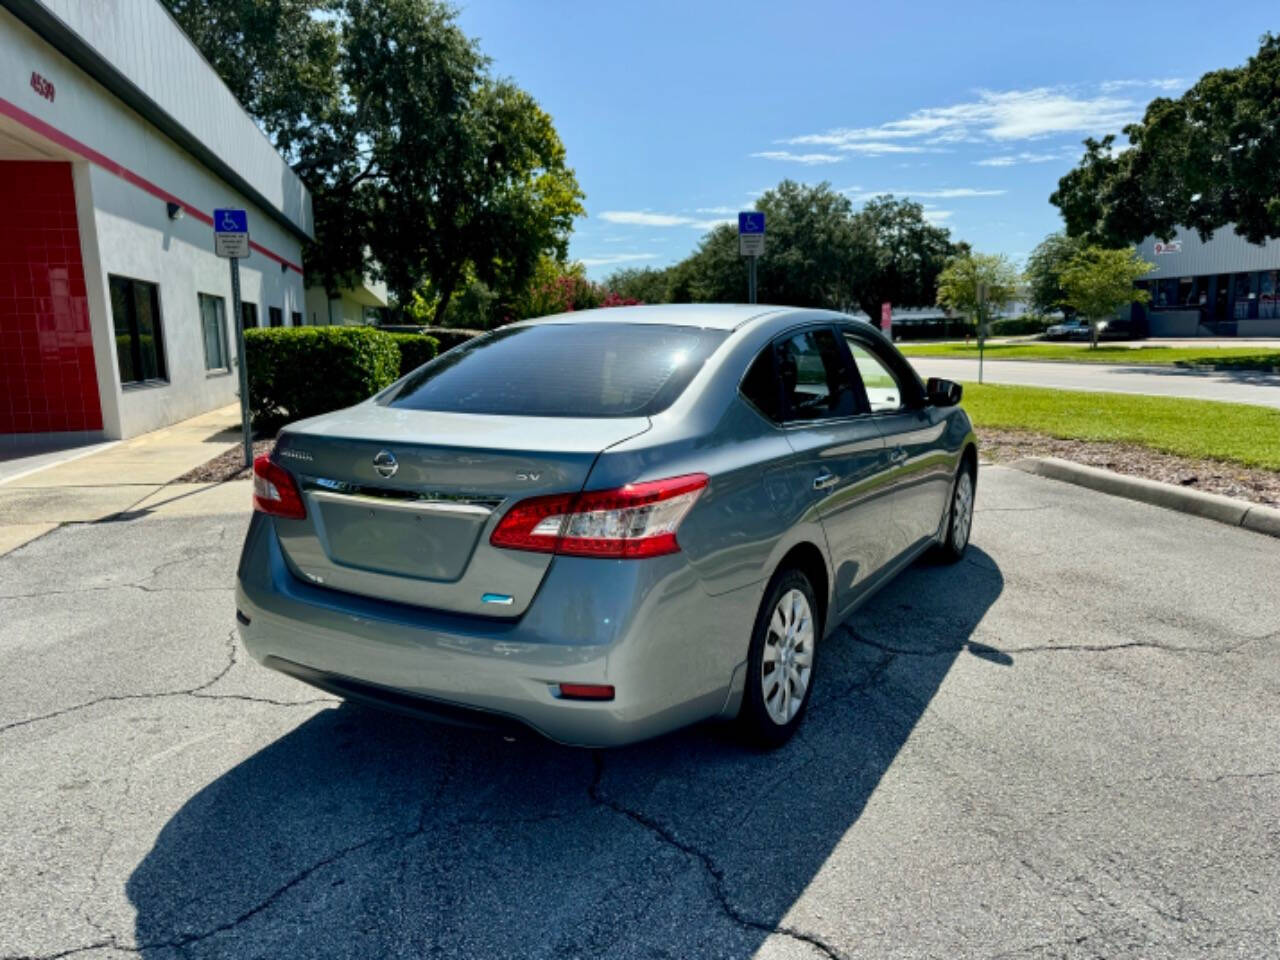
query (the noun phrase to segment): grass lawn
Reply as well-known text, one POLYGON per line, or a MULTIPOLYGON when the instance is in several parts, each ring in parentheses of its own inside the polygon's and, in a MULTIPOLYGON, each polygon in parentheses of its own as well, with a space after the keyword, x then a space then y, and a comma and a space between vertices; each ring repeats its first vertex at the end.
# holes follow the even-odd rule
MULTIPOLYGON (((1057 343, 988 344, 984 353, 991 359, 1039 360, 1150 365, 1167 365, 1221 369, 1280 369, 1280 349, 1264 349, 1256 347, 1182 347, 1148 346, 1132 348, 1112 345, 1101 345, 1096 349, 1057 343)), ((978 359, 977 344, 913 344, 909 342, 898 345, 906 356, 963 358, 978 359)))
POLYGON ((1132 443, 1187 457, 1212 459, 1280 471, 1280 409, 1179 398, 1153 397, 1126 394, 1054 390, 1045 388, 964 383, 963 405, 977 427, 1023 429, 1061 438, 1132 443))

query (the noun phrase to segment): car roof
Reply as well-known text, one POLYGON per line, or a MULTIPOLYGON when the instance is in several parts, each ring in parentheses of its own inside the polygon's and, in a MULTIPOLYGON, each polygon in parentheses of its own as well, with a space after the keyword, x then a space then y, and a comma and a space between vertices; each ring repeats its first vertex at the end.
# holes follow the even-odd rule
POLYGON ((630 306, 623 308, 603 308, 563 313, 525 321, 520 325, 557 324, 607 321, 640 324, 663 324, 729 330, 734 330, 752 321, 783 313, 807 312, 794 308, 764 305, 698 304, 659 304, 630 306))

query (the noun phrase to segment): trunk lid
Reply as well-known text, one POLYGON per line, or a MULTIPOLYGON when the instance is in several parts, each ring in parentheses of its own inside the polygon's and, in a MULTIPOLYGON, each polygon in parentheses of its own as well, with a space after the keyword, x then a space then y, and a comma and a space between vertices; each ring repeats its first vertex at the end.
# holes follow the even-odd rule
POLYGON ((297 478, 308 513, 304 520, 274 519, 286 560, 296 574, 312 583, 367 596, 459 613, 515 618, 525 611, 552 560, 550 555, 491 547, 487 539, 501 514, 516 501, 541 494, 580 491, 600 451, 650 428, 648 418, 546 418, 447 413, 390 408, 370 402, 287 427, 277 442, 274 459, 297 478))

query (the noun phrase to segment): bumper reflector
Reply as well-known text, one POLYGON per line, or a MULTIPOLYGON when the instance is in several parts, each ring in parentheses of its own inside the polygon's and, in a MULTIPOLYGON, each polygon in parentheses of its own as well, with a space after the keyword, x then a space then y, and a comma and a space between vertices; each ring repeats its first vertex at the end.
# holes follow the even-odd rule
POLYGON ((616 689, 611 685, 571 683, 563 683, 556 685, 552 685, 552 691, 555 696, 562 699, 588 700, 595 701, 610 701, 614 699, 616 689))

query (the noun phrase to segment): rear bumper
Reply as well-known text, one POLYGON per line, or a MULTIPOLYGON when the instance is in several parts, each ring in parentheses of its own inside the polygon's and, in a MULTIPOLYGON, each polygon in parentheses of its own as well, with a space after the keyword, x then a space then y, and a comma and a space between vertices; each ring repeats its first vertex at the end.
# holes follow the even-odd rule
POLYGON ((522 724, 563 743, 586 746, 615 746, 651 737, 723 712, 732 703, 729 693, 735 667, 745 659, 762 583, 711 598, 680 554, 636 562, 557 557, 529 608, 517 621, 450 614, 357 596, 307 584, 289 571, 270 519, 255 514, 243 549, 237 583, 238 628, 246 649, 261 663, 343 696, 374 701, 395 709, 508 730, 522 724), (555 683, 610 683, 616 688, 616 699, 605 703, 557 699, 555 683))

